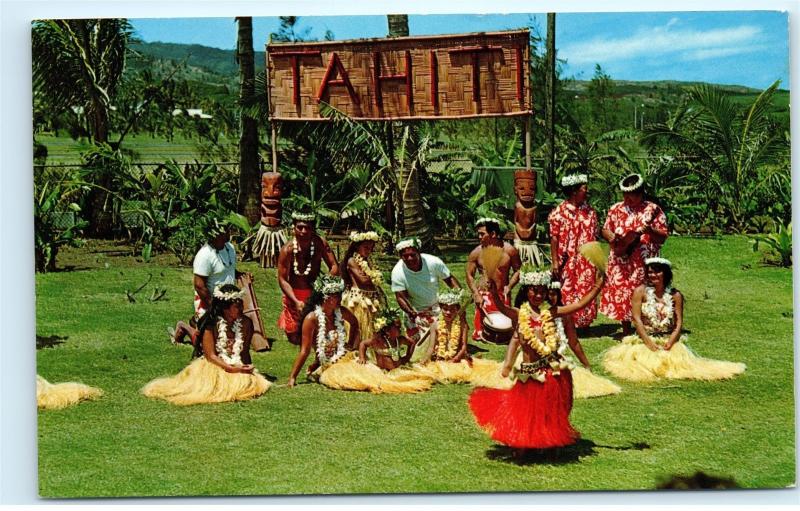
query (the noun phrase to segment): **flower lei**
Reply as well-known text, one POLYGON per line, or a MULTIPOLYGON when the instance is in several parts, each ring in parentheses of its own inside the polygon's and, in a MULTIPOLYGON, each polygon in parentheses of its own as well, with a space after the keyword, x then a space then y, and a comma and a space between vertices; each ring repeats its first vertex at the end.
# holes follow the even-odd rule
POLYGON ((663 315, 659 314, 658 300, 655 294, 655 288, 648 286, 645 292, 646 299, 642 304, 641 311, 647 318, 649 323, 656 332, 662 332, 668 330, 672 322, 674 311, 674 304, 670 286, 666 287, 663 294, 663 315))
POLYGON ((229 340, 227 334, 227 322, 223 319, 218 320, 217 331, 216 350, 221 359, 228 365, 238 366, 242 365, 241 354, 244 342, 241 325, 243 320, 240 318, 233 322, 232 328, 234 335, 234 341, 229 354, 228 349, 229 340))
POLYGON ((383 282, 383 278, 382 274, 379 270, 371 268, 368 261, 364 259, 361 255, 356 253, 357 254, 353 254, 352 258, 360 268, 370 279, 373 284, 376 288, 380 286, 383 282))
POLYGON ((309 261, 305 270, 302 274, 298 269, 297 256, 300 252, 296 237, 292 239, 293 246, 293 265, 294 273, 299 276, 305 276, 309 275, 311 271, 314 253, 314 243, 312 239, 311 244, 310 243, 309 261))
POLYGON ((536 336, 532 325, 531 327, 533 310, 528 303, 524 303, 520 309, 519 316, 519 330, 521 335, 522 341, 527 344, 541 357, 545 357, 557 351, 559 343, 558 335, 549 309, 542 309, 539 316, 542 325, 545 341, 543 342, 536 336))
POLYGON ((452 359, 456 354, 460 343, 461 331, 460 322, 458 318, 454 317, 451 324, 451 327, 448 332, 444 315, 440 314, 438 319, 437 336, 437 357, 446 360, 452 359))
POLYGON ((345 342, 346 334, 340 308, 336 309, 334 315, 334 330, 328 332, 327 327, 327 319, 323 311, 321 306, 317 306, 314 312, 318 321, 318 326, 316 347, 316 351, 320 364, 324 365, 334 363, 345 354, 345 342))

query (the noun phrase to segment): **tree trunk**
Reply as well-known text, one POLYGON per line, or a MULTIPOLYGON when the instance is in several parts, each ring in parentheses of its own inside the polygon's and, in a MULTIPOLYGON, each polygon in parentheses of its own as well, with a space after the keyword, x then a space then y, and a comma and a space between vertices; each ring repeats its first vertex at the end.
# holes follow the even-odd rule
MULTIPOLYGON (((238 212, 246 217, 251 225, 257 224, 260 218, 260 191, 259 141, 257 121, 253 118, 240 111, 240 135, 239 148, 240 156, 239 191, 237 199, 237 206, 238 212)), ((245 98, 255 96, 255 74, 254 55, 252 37, 252 17, 238 17, 238 38, 237 57, 239 65, 240 87, 240 104, 245 98)))
POLYGON ((546 138, 547 155, 546 170, 544 177, 544 184, 546 189, 552 189, 551 186, 555 181, 555 111, 556 103, 555 98, 556 94, 555 89, 556 63, 555 30, 555 13, 547 13, 547 20, 546 51, 547 54, 546 63, 546 138))
MULTIPOLYGON (((393 125, 404 125, 400 123, 392 123, 387 129, 387 145, 392 156, 392 166, 395 174, 397 186, 396 194, 400 207, 397 213, 400 218, 399 223, 402 227, 402 236, 418 236, 422 242, 424 251, 435 252, 436 248, 433 239, 433 232, 426 220, 424 214, 424 206, 421 195, 419 182, 420 170, 416 161, 416 137, 413 133, 406 145, 406 155, 414 155, 414 159, 404 158, 404 164, 398 164, 394 155, 393 132, 393 125)), ((388 37, 400 37, 409 35, 408 15, 387 15, 389 32, 388 37)), ((414 130, 412 125, 407 129, 414 130)))

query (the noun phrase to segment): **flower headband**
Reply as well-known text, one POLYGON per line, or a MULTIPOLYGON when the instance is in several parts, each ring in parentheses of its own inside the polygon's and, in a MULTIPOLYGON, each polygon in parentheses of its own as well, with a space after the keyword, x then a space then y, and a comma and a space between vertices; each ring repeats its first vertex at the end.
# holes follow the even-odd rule
POLYGON ((304 213, 296 211, 291 214, 292 220, 306 222, 310 222, 315 220, 315 215, 312 213, 304 213))
POLYGON ((562 286, 561 282, 557 281, 553 281, 549 284, 549 288, 555 290, 560 290, 562 286))
POLYGON ((398 308, 386 308, 377 316, 373 323, 374 330, 379 331, 388 326, 400 320, 402 315, 402 311, 398 308))
POLYGON ((437 299, 438 303, 444 305, 460 305, 463 298, 463 290, 459 288, 446 291, 438 294, 437 299))
POLYGON ((319 277, 318 277, 313 286, 315 291, 325 296, 336 294, 343 292, 345 288, 345 283, 341 277, 330 275, 324 275, 319 277))
POLYGON ((588 176, 585 174, 572 174, 574 175, 569 175, 562 178, 561 183, 561 187, 566 187, 580 184, 584 184, 588 183, 588 176))
POLYGON ((644 261, 645 266, 651 265, 654 264, 659 264, 667 266, 671 268, 672 266, 671 262, 667 259, 659 257, 649 257, 651 258, 646 258, 644 261))
POLYGON ((639 189, 644 185, 644 181, 641 175, 637 174, 631 174, 620 180, 619 187, 622 192, 631 192, 635 191, 639 189), (628 186, 624 186, 623 183, 631 177, 635 177, 638 179, 632 185, 628 186))
POLYGON ((397 252, 401 252, 405 249, 411 247, 416 248, 418 251, 421 247, 421 241, 416 237, 412 237, 414 238, 409 238, 401 241, 397 243, 395 248, 397 252))
POLYGON ((477 227, 475 228, 480 227, 490 223, 493 223, 499 226, 500 224, 500 220, 496 218, 490 217, 484 217, 478 219, 475 225, 477 227))
POLYGON ((217 285, 213 292, 214 299, 215 298, 226 301, 230 301, 243 300, 245 293, 243 289, 236 291, 223 292, 221 289, 222 285, 217 285))
POLYGON ((521 272, 520 275, 519 283, 524 286, 549 286, 551 282, 551 274, 547 271, 532 271, 530 272, 521 272))
POLYGON ((376 242, 380 240, 380 236, 374 231, 362 232, 354 231, 350 233, 349 238, 352 242, 372 241, 376 242))

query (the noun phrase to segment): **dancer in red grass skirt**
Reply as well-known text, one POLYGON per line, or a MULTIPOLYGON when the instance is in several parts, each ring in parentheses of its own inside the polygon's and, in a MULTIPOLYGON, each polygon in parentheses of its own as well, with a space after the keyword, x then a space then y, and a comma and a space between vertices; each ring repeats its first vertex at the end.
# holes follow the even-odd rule
MULTIPOLYGON (((510 390, 479 388, 474 390, 469 399, 469 405, 478 424, 495 440, 517 450, 516 454, 523 454, 526 449, 547 449, 574 444, 581 436, 569 422, 573 399, 570 365, 563 355, 568 346, 560 340, 554 321, 555 317, 568 315, 582 309, 596 297, 603 285, 604 275, 600 271, 595 286, 578 302, 562 307, 550 306, 546 301, 551 273, 543 271, 521 273, 520 281, 522 285, 515 302, 516 308, 500 305, 501 311, 513 320, 518 327, 506 353, 502 376, 508 376, 514 364, 518 349, 522 348, 522 363, 512 376, 517 381, 510 390)), ((503 304, 498 298, 495 303, 503 304)), ((491 285, 494 294, 497 290, 491 285)))

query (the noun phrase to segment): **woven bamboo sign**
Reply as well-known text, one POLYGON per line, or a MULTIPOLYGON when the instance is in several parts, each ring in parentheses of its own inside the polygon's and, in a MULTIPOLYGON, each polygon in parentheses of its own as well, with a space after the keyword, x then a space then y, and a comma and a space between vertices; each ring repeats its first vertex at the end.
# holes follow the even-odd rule
POLYGON ((320 113, 320 104, 326 103, 354 119, 374 120, 407 119, 443 119, 523 115, 532 113, 529 83, 529 30, 503 32, 302 43, 272 43, 267 45, 267 66, 269 74, 269 99, 270 115, 273 120, 318 120, 327 118, 320 113))

